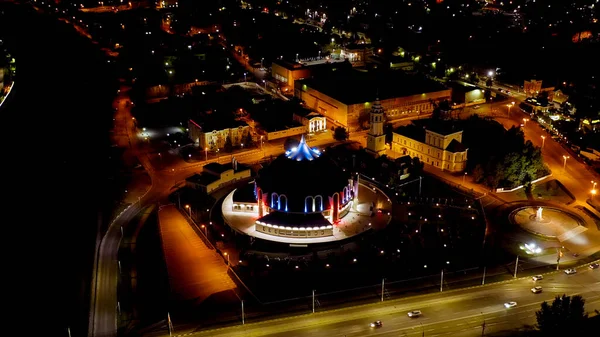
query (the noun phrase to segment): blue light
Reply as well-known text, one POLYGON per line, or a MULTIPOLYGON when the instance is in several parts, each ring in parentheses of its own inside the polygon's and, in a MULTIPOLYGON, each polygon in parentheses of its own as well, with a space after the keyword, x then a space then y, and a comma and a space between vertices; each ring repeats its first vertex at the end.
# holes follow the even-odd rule
POLYGON ((286 152, 286 157, 293 160, 299 161, 303 160, 307 160, 311 161, 319 157, 321 153, 315 149, 311 149, 306 143, 305 139, 303 134, 300 142, 298 146, 293 148, 289 151, 286 152))

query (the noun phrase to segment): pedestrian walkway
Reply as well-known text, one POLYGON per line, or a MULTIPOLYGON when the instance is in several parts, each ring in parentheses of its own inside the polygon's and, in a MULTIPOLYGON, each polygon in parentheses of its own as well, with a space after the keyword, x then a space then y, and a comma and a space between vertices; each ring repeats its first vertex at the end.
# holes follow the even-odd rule
POLYGON ((172 299, 178 301, 188 301, 192 300, 199 304, 211 295, 236 289, 236 285, 227 273, 228 268, 222 257, 215 251, 206 246, 187 220, 177 209, 173 204, 159 208, 159 224, 164 252, 168 273, 172 299))

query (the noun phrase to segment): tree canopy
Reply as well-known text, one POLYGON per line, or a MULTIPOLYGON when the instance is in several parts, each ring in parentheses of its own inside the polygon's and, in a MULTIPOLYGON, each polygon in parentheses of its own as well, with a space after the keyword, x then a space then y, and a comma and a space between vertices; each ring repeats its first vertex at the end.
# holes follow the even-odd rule
POLYGON ((346 129, 342 127, 336 127, 334 131, 334 136, 333 134, 334 139, 338 140, 339 141, 344 141, 348 139, 348 133, 346 129))
POLYGON ((525 141, 523 131, 517 127, 506 130, 498 123, 475 115, 464 122, 464 134, 463 142, 469 150, 467 169, 471 171, 475 182, 487 184, 491 188, 503 187, 510 188, 522 185, 526 185, 539 177, 549 174, 550 170, 544 164, 540 148, 535 146, 529 141, 525 141))
POLYGON ((571 297, 566 295, 558 296, 558 294, 550 305, 548 302, 542 302, 540 310, 536 311, 536 316, 538 329, 542 332, 544 336, 561 336, 567 334, 572 335, 577 332, 583 332, 588 324, 586 324, 587 315, 584 308, 585 301, 581 296, 577 295, 571 297))

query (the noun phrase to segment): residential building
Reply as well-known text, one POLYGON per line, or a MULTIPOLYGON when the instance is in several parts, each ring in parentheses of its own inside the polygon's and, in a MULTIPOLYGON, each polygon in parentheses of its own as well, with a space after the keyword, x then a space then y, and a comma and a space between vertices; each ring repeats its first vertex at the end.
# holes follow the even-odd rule
POLYGON ((326 77, 300 80, 295 84, 295 96, 304 101, 307 107, 316 111, 328 118, 328 124, 345 127, 352 131, 360 130, 369 126, 369 116, 375 91, 379 92, 380 103, 385 112, 386 120, 391 122, 401 118, 418 116, 431 113, 434 108, 434 103, 450 99, 452 90, 439 83, 416 75, 409 75, 398 72, 386 73, 367 73, 351 70, 351 71, 326 77))
POLYGON ((232 147, 240 146, 248 138, 248 134, 251 132, 250 127, 246 122, 234 120, 224 121, 213 118, 200 123, 198 123, 191 119, 188 122, 189 137, 193 140, 196 145, 203 149, 207 149, 213 151, 224 148, 227 141, 230 138, 232 147))
POLYGON ((198 190, 204 193, 209 194, 220 188, 251 177, 251 171, 249 167, 238 163, 234 157, 231 163, 227 164, 211 163, 205 165, 202 172, 198 173, 186 178, 186 186, 193 189, 198 190))
POLYGON ((401 127, 393 132, 392 151, 399 156, 408 155, 412 157, 417 157, 424 163, 438 168, 442 170, 453 172, 461 172, 465 170, 467 161, 467 149, 462 143, 462 130, 455 129, 452 125, 446 124, 441 124, 431 123, 424 128, 413 124, 401 127))

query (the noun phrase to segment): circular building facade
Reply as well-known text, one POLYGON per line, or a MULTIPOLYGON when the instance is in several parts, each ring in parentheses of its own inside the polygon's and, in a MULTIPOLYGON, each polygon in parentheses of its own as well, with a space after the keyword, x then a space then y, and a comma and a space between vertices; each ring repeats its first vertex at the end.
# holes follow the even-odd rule
POLYGON ((303 136, 298 146, 275 159, 270 165, 260 170, 255 182, 254 193, 257 199, 259 217, 256 222, 256 230, 270 235, 301 237, 317 237, 333 235, 333 225, 342 217, 348 213, 351 202, 356 196, 357 182, 351 177, 350 173, 339 167, 336 163, 323 153, 315 148, 309 148, 303 136))

